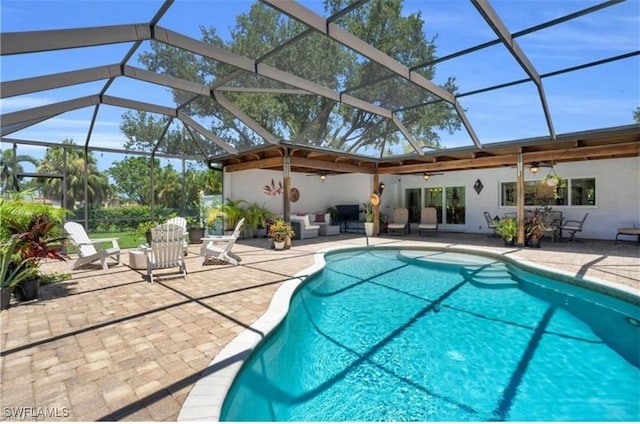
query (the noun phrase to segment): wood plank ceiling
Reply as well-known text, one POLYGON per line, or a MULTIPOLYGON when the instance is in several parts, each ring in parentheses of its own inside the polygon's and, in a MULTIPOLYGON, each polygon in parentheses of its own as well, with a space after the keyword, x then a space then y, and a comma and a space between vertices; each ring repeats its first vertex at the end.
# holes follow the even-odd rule
POLYGON ((415 155, 399 156, 387 159, 370 158, 323 150, 303 145, 277 146, 268 146, 240 154, 216 159, 217 163, 225 168, 226 173, 254 169, 282 170, 283 158, 287 154, 291 159, 291 172, 322 173, 408 174, 410 173, 492 168, 517 165, 517 154, 522 153, 524 163, 543 162, 554 163, 640 156, 640 125, 633 125, 621 128, 572 134, 558 137, 554 140, 537 139, 503 143, 487 144, 480 148, 473 147, 425 152, 422 156, 415 155))

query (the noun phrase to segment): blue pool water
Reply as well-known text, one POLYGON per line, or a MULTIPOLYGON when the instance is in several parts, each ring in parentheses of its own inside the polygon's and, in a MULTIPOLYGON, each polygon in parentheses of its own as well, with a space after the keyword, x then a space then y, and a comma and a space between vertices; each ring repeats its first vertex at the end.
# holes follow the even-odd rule
POLYGON ((423 251, 363 250, 328 254, 326 268, 303 285, 292 299, 290 312, 281 325, 256 350, 242 368, 230 390, 222 410, 221 419, 235 421, 561 421, 640 421, 640 312, 637 306, 549 279, 488 258, 452 253, 423 251))

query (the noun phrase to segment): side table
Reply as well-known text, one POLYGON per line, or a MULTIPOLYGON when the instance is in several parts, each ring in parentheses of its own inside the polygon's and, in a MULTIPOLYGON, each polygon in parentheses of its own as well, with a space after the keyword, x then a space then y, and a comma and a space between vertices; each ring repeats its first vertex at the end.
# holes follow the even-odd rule
POLYGON ((340 225, 319 224, 319 228, 318 233, 321 236, 326 236, 339 235, 340 233, 340 225))
POLYGON ((147 269, 147 258, 145 252, 142 250, 133 250, 129 252, 129 266, 133 269, 147 269))

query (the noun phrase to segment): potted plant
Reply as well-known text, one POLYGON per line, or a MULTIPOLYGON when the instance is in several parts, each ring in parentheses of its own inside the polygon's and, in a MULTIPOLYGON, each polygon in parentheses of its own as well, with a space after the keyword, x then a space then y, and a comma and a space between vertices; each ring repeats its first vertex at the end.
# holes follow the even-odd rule
POLYGON ((61 253, 63 243, 66 239, 59 228, 59 223, 52 220, 47 213, 33 215, 25 227, 19 222, 15 221, 8 224, 8 228, 13 233, 15 255, 8 265, 8 269, 17 269, 23 267, 31 270, 26 272, 31 278, 23 278, 19 281, 14 283, 13 295, 19 300, 32 300, 38 297, 40 282, 39 262, 46 258, 61 260, 66 260, 66 256, 61 253))
POLYGON ((139 223, 134 234, 135 234, 136 239, 141 240, 139 239, 144 239, 147 244, 151 244, 151 229, 158 225, 155 221, 145 221, 140 223, 139 223))
POLYGON ((19 237, 12 236, 9 241, 0 245, 1 258, 0 265, 0 310, 8 309, 10 302, 10 298, 13 290, 16 285, 36 278, 38 274, 38 268, 29 265, 29 259, 22 259, 17 251, 17 247, 20 242, 19 237))
POLYGON ((495 230, 498 235, 504 239, 505 245, 511 244, 511 245, 515 244, 515 238, 517 234, 517 222, 515 218, 507 217, 502 219, 497 222, 495 230))
POLYGON ((267 233, 266 226, 267 222, 271 219, 271 211, 255 202, 245 208, 245 215, 247 226, 251 237, 265 237, 267 233))
POLYGON ((204 193, 201 189, 198 194, 198 200, 193 202, 197 215, 195 216, 191 216, 187 217, 187 232, 190 244, 194 244, 201 243, 204 236, 205 238, 205 222, 207 219, 208 209, 204 202, 204 193))
POLYGON ((365 233, 367 237, 372 237, 374 228, 374 216, 373 205, 370 201, 363 204, 364 209, 365 225, 364 223, 365 229, 365 233))
POLYGON ((325 212, 330 214, 330 216, 331 220, 330 225, 337 225, 338 223, 338 209, 334 206, 327 208, 325 212))
POLYGON ((549 187, 553 188, 554 199, 558 199, 560 197, 558 191, 559 188, 566 188, 567 184, 567 179, 557 175, 553 169, 552 172, 543 177, 542 183, 547 185, 549 187))
POLYGON ((247 202, 241 199, 233 200, 228 198, 225 199, 225 203, 217 207, 209 209, 207 215, 207 222, 212 223, 221 218, 223 219, 225 228, 224 231, 233 231, 241 218, 244 217, 246 212, 242 205, 247 202))
POLYGON ((379 213, 379 228, 381 233, 386 233, 388 228, 388 219, 386 215, 381 213, 379 213))
POLYGON ((291 226, 281 219, 277 219, 269 228, 268 236, 273 240, 276 250, 280 250, 284 248, 285 242, 287 238, 292 238, 295 234, 291 226))
POLYGON ((535 208, 527 217, 525 224, 525 233, 526 243, 528 246, 537 248, 541 247, 540 241, 544 235, 545 231, 544 214, 548 212, 548 208, 540 209, 542 208, 535 208))

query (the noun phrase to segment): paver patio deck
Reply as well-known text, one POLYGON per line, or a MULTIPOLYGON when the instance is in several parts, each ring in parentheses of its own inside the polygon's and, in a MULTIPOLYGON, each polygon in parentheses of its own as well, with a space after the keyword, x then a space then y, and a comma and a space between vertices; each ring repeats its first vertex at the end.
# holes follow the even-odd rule
MULTIPOLYGON (((42 287, 40 298, 33 302, 15 303, 0 314, 1 336, 1 356, 0 420, 88 421, 105 420, 147 421, 175 421, 186 397, 200 375, 223 347, 265 312, 274 293, 283 281, 313 264, 315 252, 329 248, 364 246, 367 241, 362 235, 342 235, 294 242, 293 249, 282 251, 269 250, 267 239, 238 240, 233 251, 242 258, 241 266, 217 265, 200 265, 197 245, 191 245, 187 261, 189 274, 186 280, 177 274, 162 275, 154 285, 143 279, 145 272, 130 269, 127 264, 128 255, 123 254, 123 266, 111 266, 106 273, 98 266, 73 271, 71 280, 42 287)), ((530 262, 566 271, 575 275, 627 285, 640 294, 640 251, 634 242, 590 241, 545 243, 542 249, 507 247, 498 239, 482 235, 442 232, 434 236, 384 237, 370 239, 370 244, 448 246, 475 246, 496 252, 509 253, 530 262)), ((68 264, 54 262, 44 265, 52 271, 69 272, 68 264)))

